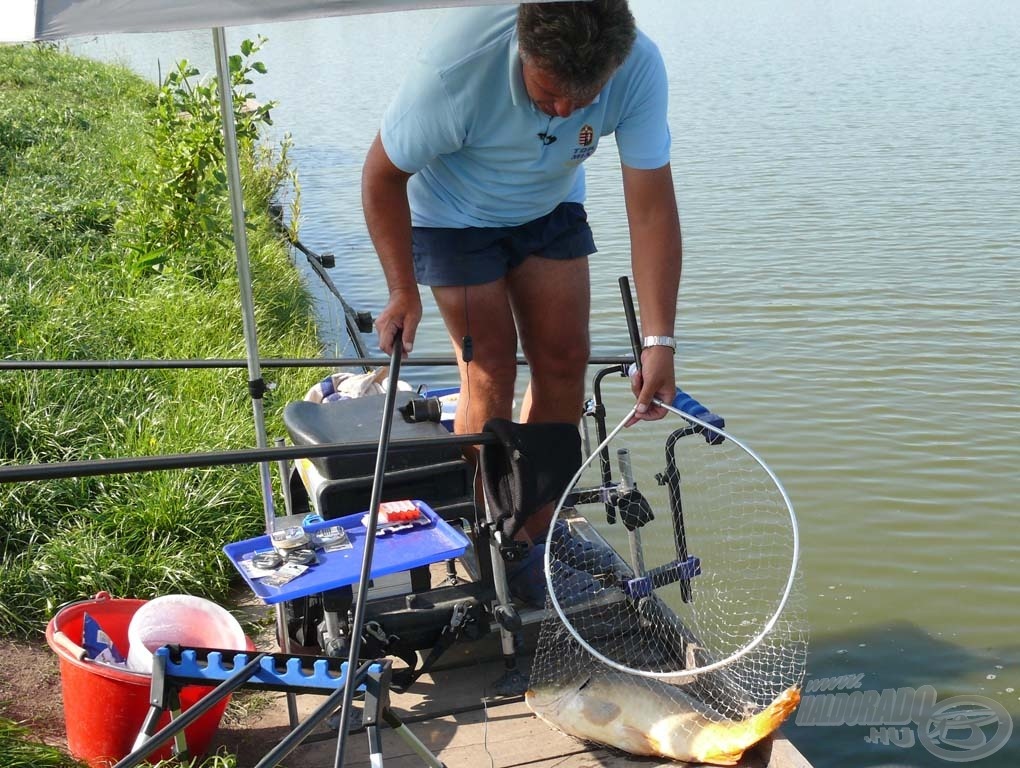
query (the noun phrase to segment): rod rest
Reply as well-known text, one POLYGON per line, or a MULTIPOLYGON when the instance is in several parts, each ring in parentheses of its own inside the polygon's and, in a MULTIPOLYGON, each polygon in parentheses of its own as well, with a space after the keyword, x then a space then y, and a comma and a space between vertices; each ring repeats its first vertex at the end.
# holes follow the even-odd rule
POLYGON ((678 559, 658 567, 639 577, 630 579, 624 582, 623 587, 624 592, 631 598, 639 598, 649 596, 654 590, 675 582, 684 580, 689 581, 702 573, 700 557, 689 556, 683 560, 678 559))
MULTIPOLYGON (((277 653, 267 653, 261 661, 261 667, 244 686, 248 688, 301 693, 327 693, 338 689, 345 681, 348 663, 340 658, 277 653)), ((256 654, 252 652, 171 645, 160 647, 154 654, 166 658, 166 674, 176 680, 192 684, 212 685, 233 678, 256 654)), ((383 664, 374 664, 369 669, 370 674, 382 674, 383 664)))

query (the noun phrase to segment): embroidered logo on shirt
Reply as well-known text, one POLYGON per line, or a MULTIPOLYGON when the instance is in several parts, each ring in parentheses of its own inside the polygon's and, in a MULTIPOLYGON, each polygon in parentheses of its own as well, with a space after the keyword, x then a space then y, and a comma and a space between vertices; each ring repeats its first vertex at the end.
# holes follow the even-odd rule
POLYGON ((572 148, 569 160, 565 161, 564 165, 568 167, 575 167, 593 155, 596 151, 597 147, 595 131, 592 126, 588 124, 584 124, 579 131, 577 141, 578 145, 572 148))

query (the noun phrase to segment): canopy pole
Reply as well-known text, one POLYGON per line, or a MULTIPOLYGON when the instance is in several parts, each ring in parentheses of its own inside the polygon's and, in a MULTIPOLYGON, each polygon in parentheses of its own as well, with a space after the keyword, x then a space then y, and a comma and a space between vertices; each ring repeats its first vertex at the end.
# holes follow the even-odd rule
MULTIPOLYGON (((230 203, 242 315, 249 381, 249 390, 252 400, 257 445, 259 449, 269 447, 265 425, 263 396, 266 386, 261 376, 249 262, 247 234, 239 164, 230 70, 223 27, 216 27, 212 29, 215 53, 227 179, 230 203)), ((275 515, 269 462, 260 462, 259 469, 267 534, 273 532, 275 515)))

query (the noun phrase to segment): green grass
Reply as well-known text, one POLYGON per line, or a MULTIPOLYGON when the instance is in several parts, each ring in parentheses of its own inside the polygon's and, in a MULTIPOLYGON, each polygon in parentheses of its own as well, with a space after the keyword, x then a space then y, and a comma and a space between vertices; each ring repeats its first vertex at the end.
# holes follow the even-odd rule
MULTIPOLYGON (((30 732, 22 726, 10 720, 0 717, 0 766, 7 768, 85 768, 85 763, 78 761, 56 748, 33 741, 30 732)), ((187 761, 167 760, 153 764, 153 768, 236 768, 236 760, 233 755, 221 753, 204 758, 187 761)))
POLYGON ((10 720, 0 717, 0 764, 8 768, 83 768, 84 764, 77 761, 55 748, 32 741, 30 733, 23 727, 10 720))
MULTIPOLYGON (((32 741, 30 732, 22 726, 10 720, 0 717, 0 764, 6 768, 85 768, 85 764, 70 757, 58 749, 32 741)), ((236 768, 236 759, 230 754, 216 754, 203 759, 196 759, 185 762, 168 760, 154 764, 152 768, 236 768)))
MULTIPOLYGON (((228 208, 216 168, 202 170, 194 202, 202 217, 202 227, 186 226, 189 209, 171 183, 168 155, 151 125, 161 103, 157 89, 123 69, 77 59, 51 46, 0 46, 0 344, 1 358, 20 360, 244 357, 245 350, 228 208)), ((0 635, 38 638, 59 604, 107 590, 115 596, 145 598, 182 591, 223 603, 238 578, 220 550, 223 544, 259 533, 263 526, 261 491, 256 467, 234 466, 0 485, 0 635)), ((245 369, 195 371, 72 371, 0 372, 0 465, 253 447, 256 443, 245 369)), ((260 355, 314 357, 320 352, 310 306, 285 245, 274 231, 265 211, 288 171, 282 150, 246 144, 241 147, 260 355)), ((77 766, 59 751, 34 743, 22 727, 0 718, 0 766, 77 766)), ((300 396, 323 371, 266 372, 277 388, 265 398, 269 436, 282 435, 281 405, 300 396)), ((207 768, 231 768, 233 756, 217 756, 202 763, 207 768)), ((160 130, 174 132, 175 112, 163 110, 160 130)), ((188 150, 186 142, 174 146, 175 156, 188 150)))

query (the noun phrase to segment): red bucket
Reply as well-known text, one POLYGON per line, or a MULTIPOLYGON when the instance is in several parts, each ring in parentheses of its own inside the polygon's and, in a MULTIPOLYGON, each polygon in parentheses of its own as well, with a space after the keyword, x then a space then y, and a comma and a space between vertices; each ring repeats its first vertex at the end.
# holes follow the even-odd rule
MULTIPOLYGON (((128 647, 128 629, 132 616, 147 601, 136 599, 113 599, 106 593, 99 593, 94 599, 79 601, 60 609, 46 627, 46 640, 59 657, 68 747, 71 754, 94 768, 106 768, 130 753, 149 708, 150 676, 87 660, 81 642, 85 612, 100 624, 119 650, 126 654, 128 647)), ((189 750, 193 756, 203 755, 207 750, 229 701, 227 696, 185 729, 189 750)), ((186 710, 210 691, 212 687, 190 685, 180 690, 181 710, 186 710)), ((171 740, 148 757, 153 762, 171 757, 171 740)), ((157 727, 161 728, 169 722, 169 712, 164 714, 157 727)))

